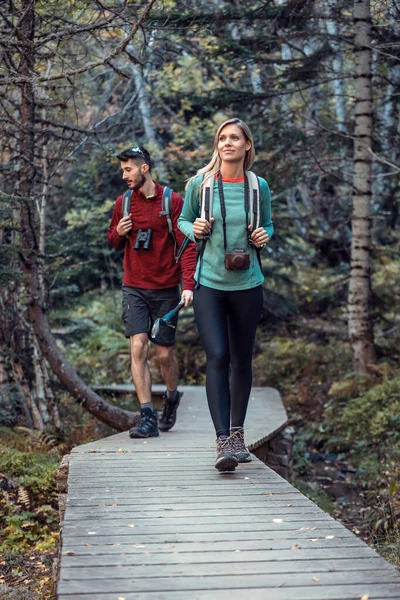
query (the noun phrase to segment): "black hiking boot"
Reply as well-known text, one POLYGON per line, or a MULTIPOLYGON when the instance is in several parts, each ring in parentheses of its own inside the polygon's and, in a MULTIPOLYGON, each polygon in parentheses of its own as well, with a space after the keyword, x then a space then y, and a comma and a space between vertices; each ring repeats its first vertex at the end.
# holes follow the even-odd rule
POLYGON ((169 431, 174 425, 176 421, 177 410, 179 406, 181 396, 179 391, 177 391, 174 399, 168 399, 167 395, 168 394, 164 393, 163 400, 163 410, 161 415, 159 419, 159 428, 161 432, 169 431))
POLYGON ((147 407, 140 410, 140 421, 139 425, 132 427, 129 431, 129 437, 134 438, 142 438, 155 437, 159 436, 159 433, 157 425, 157 411, 153 410, 149 407, 147 407))
POLYGON ((244 432, 243 428, 231 430, 231 437, 230 435, 231 442, 231 446, 234 453, 237 458, 239 463, 251 462, 252 458, 250 453, 245 445, 244 438, 244 432))
POLYGON ((216 442, 217 446, 217 458, 215 464, 216 469, 221 472, 234 471, 238 464, 238 460, 232 448, 231 437, 225 438, 218 438, 216 442))

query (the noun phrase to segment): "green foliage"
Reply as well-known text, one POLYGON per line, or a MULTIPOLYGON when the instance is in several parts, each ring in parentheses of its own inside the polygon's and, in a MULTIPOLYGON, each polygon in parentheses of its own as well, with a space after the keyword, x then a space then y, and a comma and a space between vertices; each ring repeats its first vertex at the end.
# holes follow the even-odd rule
POLYGON ((327 408, 326 415, 328 423, 333 421, 339 432, 339 439, 345 442, 353 442, 364 443, 370 447, 377 448, 391 444, 395 447, 400 443, 400 377, 386 380, 382 383, 373 387, 361 396, 353 398, 347 395, 348 391, 336 385, 331 390, 331 394, 336 396, 327 408))
POLYGON ((262 341, 253 362, 254 377, 258 385, 267 385, 278 388, 284 394, 297 395, 297 401, 307 401, 321 386, 326 387, 326 383, 342 368, 346 369, 350 360, 350 351, 347 345, 333 339, 327 344, 308 341, 302 338, 277 336, 272 338, 268 336, 267 340, 262 341), (307 397, 304 397, 302 388, 309 385, 307 397))
POLYGON ((28 452, 23 452, 11 447, 5 447, 3 440, 0 446, 0 469, 16 480, 15 483, 22 485, 39 501, 55 500, 56 496, 55 477, 59 464, 60 458, 59 454, 51 452, 46 453, 28 452))
POLYGON ((56 546, 58 537, 57 526, 58 518, 56 480, 55 478, 61 458, 60 454, 55 450, 48 452, 32 450, 25 432, 6 428, 0 428, 0 469, 2 480, 0 499, 0 552, 10 559, 17 554, 25 552, 30 549, 43 552, 52 549, 56 546))
POLYGON ((329 394, 330 398, 325 404, 325 409, 316 422, 298 425, 299 429, 295 441, 296 470, 300 474, 305 474, 311 470, 313 449, 317 448, 321 453, 333 453, 336 457, 347 461, 356 469, 353 480, 364 492, 365 505, 364 524, 374 536, 389 535, 398 539, 398 516, 400 509, 400 379, 399 374, 392 374, 384 364, 380 373, 386 372, 386 377, 381 381, 382 374, 367 375, 351 374, 332 385, 329 394))
POLYGON ((79 303, 69 310, 54 311, 52 315, 53 330, 60 331, 63 348, 68 358, 83 378, 87 379, 92 385, 100 385, 104 383, 125 383, 130 380, 130 368, 129 343, 123 332, 123 324, 121 318, 121 306, 122 298, 120 292, 108 291, 100 295, 92 293, 80 298, 79 303))

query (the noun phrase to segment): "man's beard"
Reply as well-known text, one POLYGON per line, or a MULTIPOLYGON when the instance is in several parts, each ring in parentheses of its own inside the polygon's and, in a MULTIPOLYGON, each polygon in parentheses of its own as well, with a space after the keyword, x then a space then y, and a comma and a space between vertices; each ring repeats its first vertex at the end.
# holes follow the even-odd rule
POLYGON ((141 174, 141 178, 139 182, 139 183, 136 184, 130 189, 137 190, 144 186, 146 180, 143 174, 141 174))

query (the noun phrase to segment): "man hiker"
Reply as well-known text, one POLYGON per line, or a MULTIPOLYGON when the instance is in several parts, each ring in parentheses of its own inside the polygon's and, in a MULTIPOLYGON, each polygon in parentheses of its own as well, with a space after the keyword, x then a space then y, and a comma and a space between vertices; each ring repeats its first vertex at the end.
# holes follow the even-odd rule
POLYGON ((183 205, 183 200, 177 193, 156 183, 151 176, 151 157, 144 147, 132 146, 117 156, 121 166, 123 180, 127 183, 129 191, 117 198, 108 232, 108 240, 112 247, 124 250, 123 301, 123 319, 125 326, 125 334, 130 340, 132 377, 140 404, 140 423, 130 429, 129 434, 131 438, 143 438, 159 436, 159 431, 169 431, 175 423, 181 394, 177 391, 179 370, 174 348, 177 317, 174 323, 153 338, 151 333, 154 322, 176 306, 182 299, 187 307, 193 302, 194 276, 196 264, 196 252, 194 243, 190 242, 185 249, 187 241, 176 225, 183 205), (151 391, 151 378, 148 363, 148 339, 154 342, 161 373, 167 388, 163 398, 163 410, 157 424, 157 411, 153 409, 151 391), (179 286, 183 279, 181 294, 179 286))

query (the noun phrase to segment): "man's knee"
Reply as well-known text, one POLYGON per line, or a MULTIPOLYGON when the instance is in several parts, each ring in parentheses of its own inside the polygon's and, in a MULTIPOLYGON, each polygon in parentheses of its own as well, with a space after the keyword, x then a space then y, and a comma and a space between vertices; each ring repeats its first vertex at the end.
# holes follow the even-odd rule
POLYGON ((172 363, 175 359, 175 355, 173 346, 168 347, 160 346, 156 346, 156 349, 157 357, 161 366, 167 366, 172 363))
POLYGON ((143 362, 147 359, 148 351, 148 338, 147 334, 138 334, 130 337, 131 353, 132 360, 136 362, 143 362))

